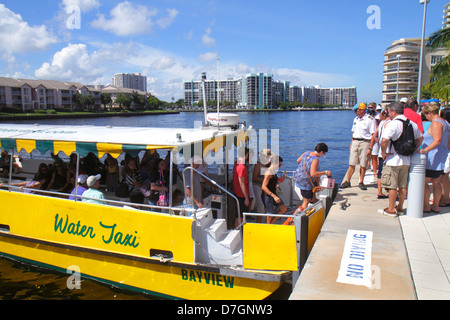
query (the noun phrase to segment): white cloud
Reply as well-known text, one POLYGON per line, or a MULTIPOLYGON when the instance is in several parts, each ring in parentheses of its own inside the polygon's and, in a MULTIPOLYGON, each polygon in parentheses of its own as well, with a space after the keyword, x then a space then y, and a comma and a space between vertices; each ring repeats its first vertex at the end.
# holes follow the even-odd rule
POLYGON ((86 44, 70 44, 54 55, 51 63, 44 63, 40 68, 35 71, 35 76, 38 78, 58 80, 64 80, 79 81, 83 78, 88 80, 91 76, 96 77, 101 75, 100 71, 91 64, 92 60, 88 53, 86 44))
POLYGON ((216 60, 217 60, 218 56, 218 52, 206 52, 208 53, 201 54, 199 55, 198 60, 204 62, 210 62, 216 60))
POLYGON ((163 18, 158 19, 156 23, 160 28, 164 29, 168 27, 172 24, 179 13, 178 10, 174 9, 166 9, 168 16, 163 18))
POLYGON ((38 26, 29 26, 27 22, 23 21, 21 15, 17 14, 6 8, 4 4, 0 4, 0 53, 2 54, 2 58, 11 61, 15 60, 12 54, 19 53, 23 53, 33 51, 41 51, 46 49, 58 41, 55 36, 50 33, 44 25, 38 26))
POLYGON ((152 33, 153 22, 151 18, 155 16, 158 11, 155 9, 150 9, 142 5, 135 5, 127 1, 120 3, 110 11, 110 19, 105 18, 105 14, 98 14, 98 19, 93 21, 91 24, 92 27, 108 31, 118 36, 128 36, 147 33, 152 33))
MULTIPOLYGON (((204 59, 187 58, 165 51, 138 43, 116 43, 96 42, 88 44, 71 44, 54 54, 53 59, 43 64, 40 68, 36 70, 34 76, 38 78, 44 78, 57 80, 76 81, 86 84, 109 84, 114 73, 123 72, 140 72, 148 77, 148 84, 149 92, 163 100, 170 101, 173 96, 175 99, 184 98, 183 81, 200 80, 202 72, 206 72, 208 79, 217 79, 217 52, 210 52, 200 56, 204 59)), ((344 86, 351 85, 352 78, 345 75, 330 74, 306 72, 299 69, 291 69, 285 68, 275 69, 265 66, 251 66, 238 61, 229 61, 223 59, 220 66, 220 79, 233 78, 238 78, 250 73, 272 73, 275 80, 283 80, 290 81, 292 85, 307 86, 320 84, 324 87, 329 86, 344 86)))
POLYGON ((207 28, 205 32, 206 32, 202 37, 202 44, 203 44, 208 47, 210 47, 216 45, 216 39, 215 39, 210 36, 212 32, 211 28, 207 28))
POLYGON ((62 4, 64 8, 68 8, 72 6, 76 6, 76 7, 80 8, 81 12, 88 12, 94 9, 95 9, 99 8, 101 4, 100 4, 99 0, 62 0, 62 4))
POLYGON ((269 70, 269 73, 273 73, 275 78, 281 80, 290 81, 291 85, 304 86, 309 86, 320 85, 323 87, 329 87, 350 86, 353 80, 350 76, 339 74, 335 74, 312 72, 305 71, 298 69, 281 68, 279 69, 275 69, 269 70))
POLYGON ((68 46, 55 53, 51 62, 45 62, 39 69, 35 70, 35 78, 68 81, 74 81, 86 84, 96 83, 107 84, 111 82, 112 75, 115 73, 114 67, 118 65, 125 60, 128 55, 132 54, 132 44, 106 44, 90 54, 86 44, 69 44, 68 46))
POLYGON ((154 69, 159 70, 167 69, 172 67, 175 65, 175 61, 171 58, 166 56, 163 56, 163 57, 159 59, 152 63, 151 67, 154 69))

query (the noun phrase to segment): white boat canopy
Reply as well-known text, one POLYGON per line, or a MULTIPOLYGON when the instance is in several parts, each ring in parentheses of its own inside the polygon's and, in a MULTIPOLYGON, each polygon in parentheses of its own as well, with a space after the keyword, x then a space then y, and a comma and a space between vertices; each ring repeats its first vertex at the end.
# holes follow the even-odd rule
POLYGON ((204 155, 211 150, 217 151, 225 145, 226 141, 232 141, 236 147, 247 140, 247 131, 243 129, 234 131, 230 130, 205 129, 201 128, 195 129, 171 128, 131 127, 69 126, 43 125, 0 124, 0 148, 8 150, 13 150, 17 152, 24 150, 29 153, 36 150, 43 154, 49 151, 56 154, 62 151, 68 156, 74 152, 78 152, 81 156, 85 156, 91 151, 100 158, 107 153, 116 158, 126 151, 135 157, 140 151, 163 149, 175 150, 187 156, 186 152, 191 156, 193 150, 203 152, 204 155))

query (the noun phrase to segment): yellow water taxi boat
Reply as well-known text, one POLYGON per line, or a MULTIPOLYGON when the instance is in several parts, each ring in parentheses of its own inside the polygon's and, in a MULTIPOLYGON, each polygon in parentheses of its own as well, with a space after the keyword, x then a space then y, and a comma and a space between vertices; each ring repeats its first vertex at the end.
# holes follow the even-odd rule
MULTIPOLYGON (((78 270, 82 276, 123 288, 171 299, 219 300, 262 299, 269 297, 284 285, 294 285, 326 217, 326 198, 299 214, 285 216, 293 218, 294 223, 290 225, 252 223, 254 214, 237 212, 242 222, 236 230, 227 227, 227 204, 235 202, 234 196, 227 191, 227 173, 222 184, 215 182, 223 192, 211 196, 208 207, 198 210, 172 205, 172 199, 167 207, 156 207, 149 205, 135 205, 123 200, 107 196, 103 205, 67 199, 67 194, 35 190, 30 194, 12 186, 15 179, 26 177, 27 165, 43 161, 35 158, 24 159, 22 173, 14 174, 12 167, 0 192, 0 256, 66 273, 70 270, 78 270), (223 197, 229 200, 216 202, 223 197)), ((171 158, 171 182, 175 158, 189 159, 193 153, 207 154, 236 146, 246 141, 250 129, 241 125, 234 128, 202 127, 197 129, 104 127, 0 124, 0 147, 12 154, 76 154, 79 159, 92 152, 100 158, 108 153, 117 158, 125 153, 135 156, 144 151, 168 150, 171 158)), ((171 184, 170 195, 175 190, 171 184)))

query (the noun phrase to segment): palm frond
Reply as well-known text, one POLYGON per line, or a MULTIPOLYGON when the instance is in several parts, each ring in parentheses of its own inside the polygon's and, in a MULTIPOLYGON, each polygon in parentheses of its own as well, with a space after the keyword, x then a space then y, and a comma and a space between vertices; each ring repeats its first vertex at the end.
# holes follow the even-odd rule
POLYGON ((426 44, 426 46, 432 49, 443 48, 450 48, 450 27, 447 27, 447 28, 439 30, 433 33, 429 38, 426 44))
POLYGON ((446 76, 450 73, 450 55, 446 55, 442 60, 437 63, 432 67, 430 77, 434 78, 438 78, 446 76))

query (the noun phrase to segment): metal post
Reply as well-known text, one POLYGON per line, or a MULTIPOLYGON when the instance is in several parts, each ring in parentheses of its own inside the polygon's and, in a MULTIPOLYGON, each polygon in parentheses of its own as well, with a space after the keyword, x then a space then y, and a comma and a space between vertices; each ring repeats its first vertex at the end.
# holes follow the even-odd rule
POLYGON ((424 6, 423 22, 422 31, 421 44, 420 53, 418 82, 418 89, 417 100, 419 104, 419 112, 421 108, 421 102, 420 104, 421 99, 421 95, 422 77, 423 57, 424 41, 425 36, 426 18, 427 8, 427 4, 430 0, 420 0, 420 3, 425 5, 424 6))
MULTIPOLYGON (((172 208, 173 204, 173 150, 171 150, 170 153, 170 166, 169 185, 169 208, 172 208)), ((172 210, 170 210, 170 215, 172 215, 172 210)))
POLYGON ((191 197, 190 195, 191 200, 192 208, 195 209, 194 194, 194 171, 192 170, 193 168, 194 170, 194 158, 193 156, 190 160, 190 166, 192 169, 191 168, 190 173, 190 189, 191 197))
MULTIPOLYGON (((9 174, 8 185, 10 186, 12 183, 12 176, 13 168, 14 154, 14 150, 13 148, 11 149, 10 162, 9 174)), ((11 189, 9 186, 9 191, 11 191, 11 189)))
POLYGON ((423 218, 424 189, 425 185, 426 155, 420 154, 416 152, 411 157, 411 161, 409 173, 409 177, 407 197, 408 204, 407 207, 407 216, 413 218, 423 218))
POLYGON ((396 58, 397 56, 397 78, 396 95, 396 102, 399 101, 399 75, 400 61, 401 55, 397 55, 396 58))
POLYGON ((79 171, 80 159, 80 155, 77 151, 76 154, 76 159, 77 163, 76 166, 75 183, 75 202, 79 201, 78 200, 77 198, 78 192, 78 183, 79 171))

